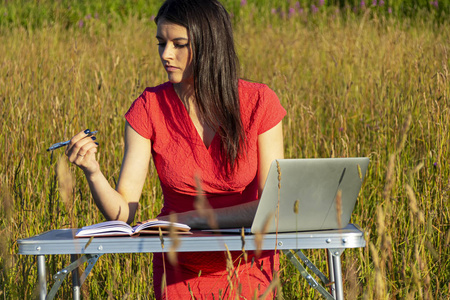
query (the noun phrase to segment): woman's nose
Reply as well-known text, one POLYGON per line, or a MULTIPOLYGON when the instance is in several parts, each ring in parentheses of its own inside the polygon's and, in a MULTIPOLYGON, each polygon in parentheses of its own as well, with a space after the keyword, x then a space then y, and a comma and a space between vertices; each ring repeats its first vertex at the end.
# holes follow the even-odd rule
POLYGON ((161 56, 162 59, 165 60, 171 60, 169 59, 173 58, 173 52, 167 44, 162 51, 161 56))

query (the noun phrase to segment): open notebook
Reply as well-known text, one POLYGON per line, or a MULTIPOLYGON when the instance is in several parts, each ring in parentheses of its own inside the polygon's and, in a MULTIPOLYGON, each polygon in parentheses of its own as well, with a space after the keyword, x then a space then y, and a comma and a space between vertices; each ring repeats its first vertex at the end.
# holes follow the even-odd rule
MULTIPOLYGON (((280 159, 272 162, 252 226, 245 229, 245 233, 251 233, 264 232, 268 233, 334 229, 345 228, 348 224, 369 164, 369 158, 363 158, 327 158, 305 159, 280 159)), ((239 232, 243 229, 221 229, 213 231, 226 232, 239 232)))

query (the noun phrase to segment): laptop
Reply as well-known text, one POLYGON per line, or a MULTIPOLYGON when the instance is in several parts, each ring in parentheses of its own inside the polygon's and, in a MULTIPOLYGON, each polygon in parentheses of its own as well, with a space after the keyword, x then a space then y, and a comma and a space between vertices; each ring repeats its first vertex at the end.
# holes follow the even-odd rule
MULTIPOLYGON (((245 228, 243 233, 250 233, 254 234, 259 232, 274 233, 335 229, 343 228, 348 225, 369 164, 369 158, 363 157, 359 158, 325 158, 303 159, 280 159, 272 162, 251 228, 245 228)), ((218 229, 222 233, 241 232, 242 229, 218 229)))

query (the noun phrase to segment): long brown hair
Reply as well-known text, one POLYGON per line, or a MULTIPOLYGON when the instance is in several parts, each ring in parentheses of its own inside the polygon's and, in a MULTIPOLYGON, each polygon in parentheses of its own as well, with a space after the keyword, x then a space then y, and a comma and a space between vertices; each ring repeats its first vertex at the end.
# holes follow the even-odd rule
POLYGON ((232 27, 229 14, 220 2, 213 0, 167 0, 161 7, 155 19, 156 24, 162 20, 185 27, 188 32, 193 54, 192 60, 193 68, 195 101, 200 113, 200 117, 209 126, 215 129, 221 138, 221 151, 228 171, 235 171, 237 164, 237 159, 244 153, 245 145, 245 132, 241 119, 238 85, 239 81, 239 61, 235 50, 232 27))

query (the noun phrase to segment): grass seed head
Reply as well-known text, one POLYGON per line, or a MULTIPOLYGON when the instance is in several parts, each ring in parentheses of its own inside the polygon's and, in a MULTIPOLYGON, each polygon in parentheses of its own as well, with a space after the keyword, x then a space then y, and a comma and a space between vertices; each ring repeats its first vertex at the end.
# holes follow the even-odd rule
POLYGON ((419 208, 417 204, 417 200, 416 198, 413 190, 409 184, 406 184, 405 187, 406 191, 409 201, 409 206, 411 210, 412 213, 417 216, 418 219, 421 225, 425 223, 424 215, 422 211, 419 208))
POLYGON ((378 236, 380 236, 380 237, 384 234, 385 230, 385 214, 382 206, 380 204, 377 209, 377 224, 378 236))
POLYGON ((67 159, 63 154, 59 159, 56 167, 57 171, 57 175, 59 187, 59 191, 63 202, 69 214, 70 218, 69 222, 72 228, 73 228, 75 224, 73 208, 74 204, 74 200, 72 196, 73 191, 74 187, 74 180, 72 175, 68 167, 67 159))
POLYGON ((257 258, 261 254, 263 241, 264 239, 264 235, 267 233, 270 222, 272 222, 273 219, 275 215, 273 211, 271 214, 267 216, 264 222, 262 230, 255 233, 255 235, 254 242, 256 246, 255 255, 257 258))
POLYGON ((337 223, 339 228, 342 228, 342 190, 338 190, 337 192, 335 202, 336 200, 336 213, 337 223))
POLYGON ((299 200, 297 199, 294 203, 294 205, 293 210, 295 214, 298 214, 299 212, 299 200))
POLYGON ((171 245, 168 254, 168 259, 170 264, 174 266, 178 264, 177 254, 177 250, 180 244, 180 240, 175 228, 172 224, 177 222, 176 214, 170 214, 169 218, 171 223, 169 227, 169 236, 171 240, 171 245))
POLYGON ((209 227, 213 229, 218 229, 219 227, 217 221, 216 216, 203 191, 201 187, 200 177, 196 174, 195 178, 197 194, 195 199, 194 206, 195 210, 196 210, 200 217, 205 218, 209 227))

